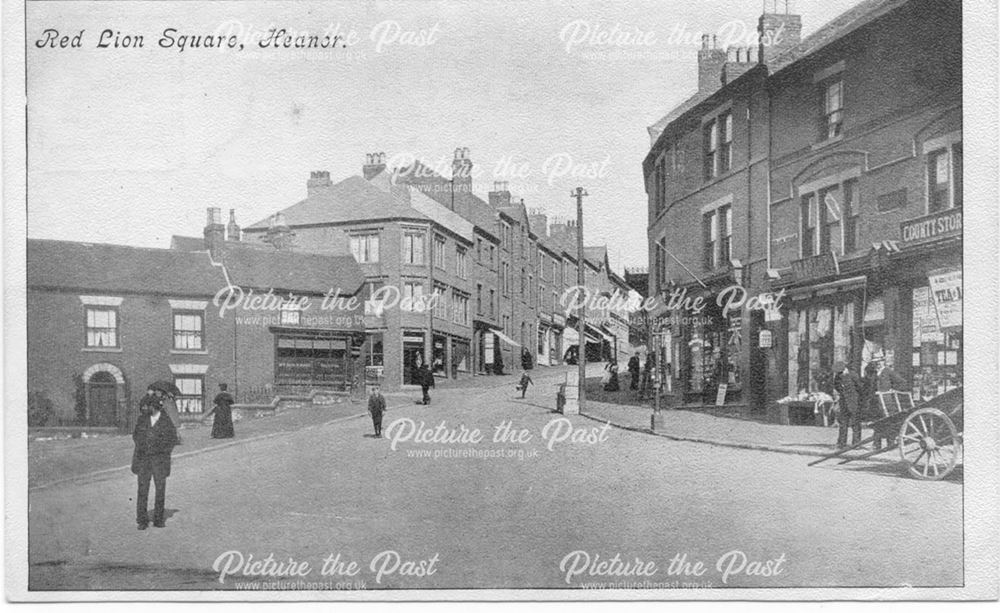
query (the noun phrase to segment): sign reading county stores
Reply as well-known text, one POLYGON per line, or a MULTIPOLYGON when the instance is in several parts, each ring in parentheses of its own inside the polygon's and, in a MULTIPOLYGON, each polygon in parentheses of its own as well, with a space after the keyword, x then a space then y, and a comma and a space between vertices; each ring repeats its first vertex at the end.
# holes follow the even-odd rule
POLYGON ((954 208, 906 221, 901 223, 901 242, 906 246, 955 235, 960 235, 962 231, 962 208, 954 208))

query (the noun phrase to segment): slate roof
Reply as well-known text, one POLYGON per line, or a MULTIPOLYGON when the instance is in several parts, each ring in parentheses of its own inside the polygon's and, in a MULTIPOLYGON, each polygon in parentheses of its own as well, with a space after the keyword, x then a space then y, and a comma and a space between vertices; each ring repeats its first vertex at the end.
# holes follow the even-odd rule
POLYGON ((227 284, 221 266, 213 265, 207 251, 188 251, 146 248, 108 244, 36 239, 27 239, 27 286, 38 288, 67 289, 92 292, 169 294, 175 296, 212 296, 227 284))
MULTIPOLYGON (((386 192, 360 176, 355 175, 347 178, 281 211, 287 224, 292 227, 296 226, 392 218, 427 220, 426 216, 410 206, 407 200, 398 193, 386 192)), ((267 229, 269 224, 268 219, 264 219, 243 230, 258 230, 267 229)))
POLYGON ((488 202, 484 201, 473 193, 464 191, 457 191, 452 195, 450 188, 451 180, 439 174, 418 159, 411 164, 391 171, 398 182, 410 185, 432 199, 450 209, 454 206, 453 210, 484 231, 495 237, 496 213, 488 202), (421 180, 440 187, 440 189, 420 190, 421 180), (408 177, 413 177, 414 181, 408 181, 408 177))
POLYGON ((178 235, 173 235, 171 238, 170 248, 173 249, 185 251, 206 251, 205 241, 203 237, 193 237, 178 235))
POLYGON ((362 285, 364 277, 360 267, 351 255, 330 255, 309 253, 290 250, 280 250, 235 242, 226 242, 220 256, 232 284, 246 288, 270 289, 295 292, 301 294, 323 294, 332 289, 339 289, 341 295, 353 295, 362 285))

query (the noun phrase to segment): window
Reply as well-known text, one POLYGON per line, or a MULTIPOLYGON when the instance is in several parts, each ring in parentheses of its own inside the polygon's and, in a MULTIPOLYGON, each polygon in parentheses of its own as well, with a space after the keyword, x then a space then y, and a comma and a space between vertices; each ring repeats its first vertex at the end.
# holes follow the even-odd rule
POLYGON ((718 248, 717 250, 718 237, 717 211, 713 210, 705 214, 703 218, 703 225, 704 247, 703 262, 705 270, 714 270, 718 264, 718 248))
POLYGON ((482 291, 483 289, 482 284, 477 283, 476 290, 476 311, 477 315, 483 315, 482 291))
POLYGON ((558 292, 553 290, 552 295, 552 310, 555 311, 558 309, 559 301, 558 292))
POLYGON ((822 117, 820 133, 820 140, 825 140, 841 136, 843 128, 843 81, 839 77, 834 80, 821 84, 822 106, 822 117))
POLYGON ((352 235, 350 238, 350 245, 352 254, 358 263, 375 263, 379 262, 379 235, 375 233, 352 235))
POLYGON ((301 315, 300 305, 295 302, 287 301, 281 304, 280 310, 279 319, 281 325, 300 325, 301 315))
POLYGON ((365 355, 366 357, 366 366, 384 366, 384 344, 383 333, 379 332, 373 332, 366 335, 365 355))
POLYGON ((842 231, 843 237, 843 254, 847 254, 851 253, 857 249, 859 238, 859 216, 860 206, 858 202, 858 198, 859 194, 856 180, 848 180, 843 185, 843 227, 842 231))
POLYGON ((490 244, 489 249, 489 266, 490 270, 496 270, 495 249, 495 245, 490 244))
POLYGON ((416 282, 405 282, 403 286, 403 299, 400 305, 401 310, 418 311, 423 310, 415 307, 414 303, 422 303, 423 295, 423 287, 422 283, 416 282))
POLYGON ((173 348, 177 350, 200 350, 204 349, 203 313, 187 311, 173 311, 173 348))
POLYGON ((490 318, 495 318, 495 290, 490 288, 489 293, 489 314, 490 318))
POLYGON ((731 259, 732 221, 732 205, 727 205, 719 208, 720 240, 720 262, 724 265, 728 264, 731 259))
POLYGON ((443 270, 446 268, 445 263, 445 254, 446 242, 444 238, 439 236, 435 236, 434 241, 434 253, 433 255, 435 267, 443 270))
POLYGON ((718 124, 716 120, 712 120, 704 126, 704 176, 705 180, 713 179, 718 173, 717 157, 719 142, 718 124))
POLYGON ((477 237, 476 242, 476 261, 482 264, 483 258, 483 247, 481 238, 477 237))
POLYGON ((118 347, 118 312, 116 308, 106 307, 86 307, 86 347, 118 347))
POLYGON ((835 252, 839 252, 842 246, 841 225, 842 218, 841 201, 839 185, 819 190, 819 206, 820 232, 819 248, 816 254, 823 254, 835 252))
POLYGON ((545 286, 540 283, 538 287, 538 292, 536 296, 536 307, 539 312, 543 309, 543 298, 544 294, 545 286))
POLYGON ((501 266, 501 290, 504 295, 510 295, 510 280, 510 270, 509 263, 503 262, 501 266))
POLYGON ((526 297, 525 274, 525 268, 522 266, 521 271, 519 278, 519 294, 523 301, 526 297))
POLYGON ((801 236, 801 255, 803 258, 812 256, 818 254, 818 234, 817 230, 819 213, 817 209, 817 199, 815 193, 811 193, 802 197, 800 214, 801 236))
POLYGON ((512 248, 512 236, 511 229, 510 225, 505 222, 501 222, 501 241, 502 247, 506 250, 510 251, 512 248))
POLYGON ((962 150, 962 143, 958 142, 948 148, 937 149, 928 154, 927 162, 928 174, 928 212, 933 213, 955 207, 961 207, 963 195, 962 180, 963 167, 962 150))
POLYGON ((443 320, 447 320, 448 316, 448 311, 447 288, 442 285, 435 285, 435 292, 436 298, 433 310, 434 317, 443 320))
POLYGON ((176 398, 176 404, 178 412, 182 414, 189 414, 202 413, 204 410, 203 377, 194 375, 175 375, 174 382, 181 394, 176 398))
POLYGON ((467 252, 466 248, 456 247, 456 273, 458 277, 464 279, 468 278, 467 263, 467 252))
POLYGON ((457 323, 463 325, 468 325, 469 321, 468 312, 468 297, 458 292, 453 290, 452 295, 452 319, 453 323, 457 323))
POLYGON ((425 245, 425 237, 424 233, 406 232, 403 238, 403 262, 407 264, 412 264, 421 265, 425 263, 424 249, 425 245))
POLYGON ((733 140, 733 127, 732 112, 727 112, 719 118, 721 133, 721 141, 719 153, 720 161, 720 173, 724 173, 732 169, 733 140))
POLYGON ((554 283, 558 281, 558 274, 559 264, 556 259, 552 259, 551 263, 552 271, 551 279, 554 283))
POLYGON ((546 276, 547 264, 545 255, 539 250, 537 261, 537 268, 539 272, 539 279, 543 281, 546 280, 546 276))

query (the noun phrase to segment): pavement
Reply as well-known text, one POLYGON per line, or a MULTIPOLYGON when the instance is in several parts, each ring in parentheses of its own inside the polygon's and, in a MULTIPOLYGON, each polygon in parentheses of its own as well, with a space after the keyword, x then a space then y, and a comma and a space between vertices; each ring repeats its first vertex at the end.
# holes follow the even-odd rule
POLYGON ((554 415, 552 390, 559 373, 533 377, 538 385, 522 400, 508 381, 477 389, 438 389, 430 406, 391 401, 382 439, 373 439, 368 419, 343 418, 177 456, 168 484, 166 529, 134 530, 135 478, 125 470, 29 491, 29 584, 32 589, 275 590, 296 586, 252 571, 250 561, 311 562, 307 598, 338 598, 334 590, 474 588, 600 589, 643 586, 659 589, 720 589, 729 587, 954 586, 962 585, 962 485, 953 481, 924 482, 901 477, 897 470, 876 465, 807 467, 805 457, 679 441, 599 423, 586 417, 554 415), (609 575, 592 570, 615 558, 654 564, 650 575, 609 575), (334 570, 356 562, 355 575, 321 574, 326 559, 334 570), (699 561, 708 571, 696 577, 683 573, 699 561), (930 525, 934 539, 913 538, 930 525), (221 576, 232 561, 233 574, 221 576))

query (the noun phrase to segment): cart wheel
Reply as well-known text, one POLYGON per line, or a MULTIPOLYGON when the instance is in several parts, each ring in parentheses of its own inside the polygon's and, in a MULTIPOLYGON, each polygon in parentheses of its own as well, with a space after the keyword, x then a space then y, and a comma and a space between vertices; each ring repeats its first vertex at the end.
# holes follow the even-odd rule
POLYGON ((923 408, 911 413, 900 427, 900 435, 899 446, 902 460, 907 466, 910 474, 918 479, 931 480, 939 480, 951 473, 957 463, 961 448, 961 442, 953 422, 946 414, 936 408, 923 408))

